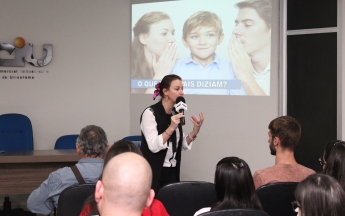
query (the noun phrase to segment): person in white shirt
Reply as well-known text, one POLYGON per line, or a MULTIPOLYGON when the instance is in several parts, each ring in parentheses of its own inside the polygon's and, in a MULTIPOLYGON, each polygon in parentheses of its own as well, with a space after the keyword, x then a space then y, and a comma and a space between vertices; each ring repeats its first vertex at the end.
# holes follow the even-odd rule
POLYGON ((160 83, 157 83, 154 98, 159 95, 161 96, 161 100, 157 103, 145 109, 140 120, 140 124, 142 135, 141 151, 151 166, 153 173, 152 188, 157 192, 162 187, 168 184, 178 182, 180 181, 181 150, 191 149, 192 144, 200 130, 204 120, 204 114, 200 112, 199 117, 193 116, 190 119, 193 124, 193 129, 189 134, 185 135, 183 131, 181 123, 180 125, 181 119, 185 117, 182 113, 178 113, 174 107, 176 103, 177 98, 183 96, 183 84, 181 78, 173 74, 165 76, 160 83))

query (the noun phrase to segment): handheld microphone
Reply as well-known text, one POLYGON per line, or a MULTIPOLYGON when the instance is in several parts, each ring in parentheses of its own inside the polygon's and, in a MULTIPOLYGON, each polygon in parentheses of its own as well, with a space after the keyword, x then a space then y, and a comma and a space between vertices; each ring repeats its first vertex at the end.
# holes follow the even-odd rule
MULTIPOLYGON (((187 110, 187 105, 185 103, 185 99, 181 96, 176 99, 176 104, 174 105, 175 109, 178 113, 180 113, 184 114, 184 111, 187 110)), ((185 117, 181 117, 183 118, 180 118, 180 123, 181 125, 185 125, 185 117)))

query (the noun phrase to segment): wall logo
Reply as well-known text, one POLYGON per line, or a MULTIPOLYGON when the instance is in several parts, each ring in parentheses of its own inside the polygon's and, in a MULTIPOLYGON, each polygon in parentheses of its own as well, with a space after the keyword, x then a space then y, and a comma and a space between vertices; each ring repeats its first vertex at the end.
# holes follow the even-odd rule
POLYGON ((44 44, 43 47, 43 57, 40 59, 35 59, 33 55, 33 44, 29 43, 25 45, 25 40, 21 37, 17 37, 14 41, 14 45, 6 43, 0 43, 0 51, 3 50, 7 51, 10 55, 14 52, 15 54, 15 58, 13 59, 1 59, 0 57, 0 66, 22 67, 24 67, 26 62, 36 67, 42 67, 48 65, 51 61, 53 56, 52 51, 52 44, 44 44))

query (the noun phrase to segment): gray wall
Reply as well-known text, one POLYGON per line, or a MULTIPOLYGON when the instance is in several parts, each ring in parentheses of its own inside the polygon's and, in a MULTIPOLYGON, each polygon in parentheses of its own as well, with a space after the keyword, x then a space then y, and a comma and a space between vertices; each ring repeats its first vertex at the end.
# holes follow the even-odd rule
MULTIPOLYGON (((34 43, 34 56, 40 59, 42 55, 42 44, 47 43, 53 44, 53 61, 42 69, 49 70, 49 74, 35 74, 35 80, 0 80, 1 95, 0 114, 13 112, 27 115, 32 121, 34 136, 34 149, 52 149, 57 138, 62 135, 79 133, 81 128, 89 124, 94 124, 103 127, 106 132, 111 143, 129 134, 130 120, 129 66, 130 28, 130 3, 125 0, 120 1, 106 0, 99 1, 87 0, 77 0, 73 1, 63 0, 56 1, 50 0, 17 0, 13 1, 1 0, 0 9, 0 16, 1 42, 12 43, 16 37, 21 36, 29 43, 34 43)), ((24 69, 33 70, 39 69, 27 64, 24 69)), ((9 55, 4 51, 0 51, 0 58, 9 55)), ((1 67, 0 69, 22 69, 22 68, 1 67)))

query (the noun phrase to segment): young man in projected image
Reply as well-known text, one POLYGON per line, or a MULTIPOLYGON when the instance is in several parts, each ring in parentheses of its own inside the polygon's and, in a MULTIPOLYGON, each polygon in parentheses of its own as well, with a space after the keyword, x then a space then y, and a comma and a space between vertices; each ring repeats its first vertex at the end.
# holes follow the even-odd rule
POLYGON ((233 31, 233 36, 231 37, 228 49, 230 59, 236 76, 241 82, 248 95, 270 95, 270 68, 271 46, 271 24, 272 4, 272 0, 246 0, 240 2, 235 5, 239 8, 239 12, 235 21, 236 25, 233 31))
POLYGON ((224 37, 222 26, 222 22, 216 14, 208 11, 200 11, 195 13, 185 21, 183 28, 183 36, 182 41, 186 48, 189 48, 191 52, 190 56, 184 59, 177 61, 173 70, 172 73, 182 77, 184 81, 184 94, 203 94, 224 95, 228 95, 232 92, 225 87, 225 80, 231 80, 236 79, 231 67, 230 62, 219 58, 215 51, 218 45, 223 41, 224 37), (211 89, 209 84, 206 86, 200 83, 212 83, 211 80, 224 80, 224 81, 217 83, 224 85, 225 88, 221 89, 211 89), (194 88, 202 86, 207 88, 194 88), (208 79, 211 82, 207 82, 208 79))

